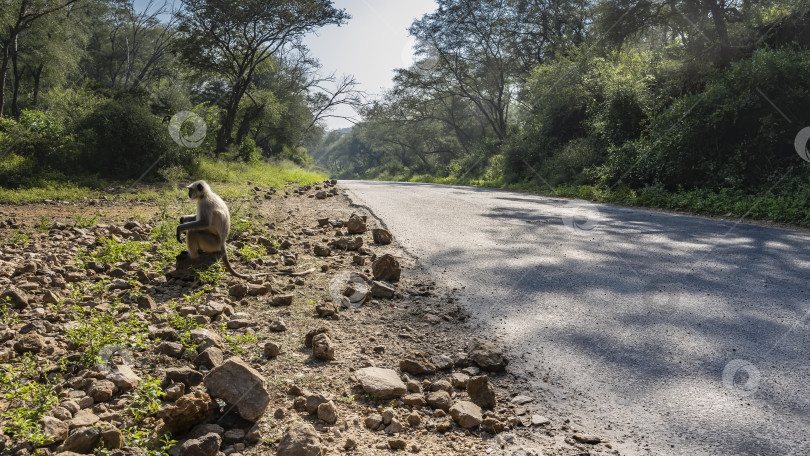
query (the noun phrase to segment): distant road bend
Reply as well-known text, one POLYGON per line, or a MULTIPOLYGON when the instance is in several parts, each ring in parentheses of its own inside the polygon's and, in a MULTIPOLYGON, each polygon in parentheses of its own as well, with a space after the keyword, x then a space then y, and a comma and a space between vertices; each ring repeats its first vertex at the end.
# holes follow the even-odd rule
POLYGON ((751 454, 774 455, 810 453, 810 332, 810 235, 802 232, 496 190, 426 184, 341 181, 353 203, 367 207, 387 225, 399 242, 446 286, 465 287, 459 297, 480 329, 500 339, 509 350, 512 371, 522 375, 539 405, 571 419, 575 426, 607 437, 622 454, 723 455, 751 454))

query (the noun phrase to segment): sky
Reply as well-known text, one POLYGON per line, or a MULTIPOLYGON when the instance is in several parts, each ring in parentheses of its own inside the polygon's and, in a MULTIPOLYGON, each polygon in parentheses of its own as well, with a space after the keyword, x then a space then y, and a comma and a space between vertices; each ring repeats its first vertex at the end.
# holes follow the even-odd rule
MULTIPOLYGON (((321 62, 323 74, 335 73, 339 77, 345 74, 354 75, 359 83, 359 89, 373 96, 378 95, 393 86, 392 79, 396 68, 408 67, 413 61, 413 39, 409 37, 407 30, 414 20, 437 9, 436 0, 333 0, 335 8, 345 9, 352 18, 344 26, 326 26, 305 37, 304 42, 311 50, 311 54, 321 62)), ((327 129, 332 130, 352 126, 351 121, 335 118, 326 119, 327 129)), ((357 116, 350 108, 344 107, 334 113, 349 116, 357 116)), ((143 9, 149 0, 135 0, 136 9, 143 9)))
MULTIPOLYGON (((407 30, 414 20, 436 9, 437 5, 434 0, 334 0, 335 7, 344 9, 353 17, 344 26, 330 26, 320 29, 316 35, 306 36, 304 42, 323 66, 322 71, 326 73, 336 72, 338 76, 352 73, 360 84, 360 89, 372 96, 380 94, 393 86, 394 69, 408 67, 413 61, 413 40, 408 34, 407 30)), ((349 121, 341 119, 327 119, 328 129, 337 129, 353 125, 349 121)), ((354 115, 350 108, 335 112, 344 115, 354 115)))

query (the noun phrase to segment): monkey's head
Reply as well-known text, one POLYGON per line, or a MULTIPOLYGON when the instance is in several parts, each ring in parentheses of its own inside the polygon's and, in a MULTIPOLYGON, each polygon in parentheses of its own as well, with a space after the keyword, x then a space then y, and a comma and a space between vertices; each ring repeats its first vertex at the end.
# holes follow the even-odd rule
POLYGON ((192 183, 187 186, 188 190, 189 198, 193 200, 197 200, 203 198, 206 194, 210 192, 210 188, 208 184, 203 180, 199 180, 192 183))

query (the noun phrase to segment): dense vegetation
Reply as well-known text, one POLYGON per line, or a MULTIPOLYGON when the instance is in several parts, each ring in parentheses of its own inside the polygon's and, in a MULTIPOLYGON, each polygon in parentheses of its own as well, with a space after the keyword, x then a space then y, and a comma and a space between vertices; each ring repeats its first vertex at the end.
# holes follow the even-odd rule
POLYGON ((0 166, 0 187, 11 189, 42 187, 64 181, 93 186, 106 180, 156 179, 205 174, 205 163, 255 163, 260 159, 292 161, 304 166, 312 163, 306 149, 318 143, 323 133, 323 121, 337 104, 357 102, 354 78, 320 74, 320 65, 301 43, 302 37, 324 25, 345 23, 349 16, 326 0, 269 0, 236 2, 221 0, 183 0, 175 3, 150 1, 138 10, 130 0, 11 0, 0 2, 0 166))
POLYGON ((331 132, 313 154, 317 161, 340 177, 465 183, 527 189, 602 200, 724 214, 748 215, 810 225, 808 198, 810 165, 801 159, 793 143, 800 130, 810 124, 810 3, 806 0, 597 0, 439 0, 437 10, 414 22, 409 31, 418 42, 418 62, 397 72, 394 88, 365 110, 363 121, 350 130, 331 132))

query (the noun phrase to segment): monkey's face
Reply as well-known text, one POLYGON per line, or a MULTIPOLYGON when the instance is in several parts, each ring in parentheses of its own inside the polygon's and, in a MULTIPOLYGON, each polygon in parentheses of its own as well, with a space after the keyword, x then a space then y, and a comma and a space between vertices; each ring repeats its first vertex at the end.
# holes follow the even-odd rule
POLYGON ((194 182, 187 187, 188 189, 189 198, 193 200, 199 199, 203 197, 205 187, 203 183, 199 182, 194 182))

